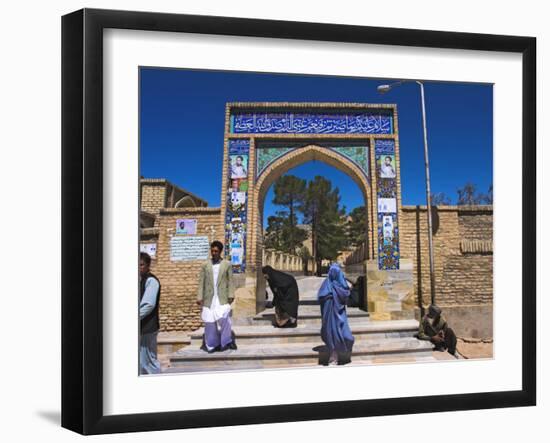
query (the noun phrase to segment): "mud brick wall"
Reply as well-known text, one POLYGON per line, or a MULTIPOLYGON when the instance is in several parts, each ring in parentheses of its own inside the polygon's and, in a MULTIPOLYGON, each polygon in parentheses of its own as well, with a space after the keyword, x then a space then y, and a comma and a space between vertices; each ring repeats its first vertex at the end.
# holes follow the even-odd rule
POLYGON ((142 179, 140 183, 140 209, 151 214, 156 215, 159 213, 160 209, 165 207, 166 199, 166 184, 164 180, 142 179))
POLYGON ((170 239, 175 233, 177 219, 184 218, 197 219, 197 236, 208 236, 209 242, 216 240, 223 241, 223 226, 221 221, 220 208, 207 208, 161 209, 156 224, 157 228, 146 230, 142 233, 141 242, 146 243, 157 242, 157 256, 152 261, 151 271, 160 279, 162 289, 160 307, 160 323, 161 331, 190 331, 199 328, 202 324, 200 317, 200 309, 195 303, 198 284, 198 276, 202 260, 188 261, 170 261, 170 239))
POLYGON ((459 211, 460 224, 459 222, 460 235, 463 239, 474 240, 493 240, 493 221, 492 206, 489 206, 492 210, 482 209, 476 209, 476 207, 472 207, 468 210, 463 211, 459 211))
MULTIPOLYGON (((440 206, 434 210, 433 222, 434 228, 434 250, 436 298, 437 304, 443 307, 485 305, 491 305, 493 301, 493 256, 492 251, 493 209, 491 205, 481 206, 440 206)), ((401 257, 413 259, 415 293, 419 296, 424 306, 429 305, 431 296, 427 226, 427 211, 425 206, 402 206, 400 227, 401 257)))

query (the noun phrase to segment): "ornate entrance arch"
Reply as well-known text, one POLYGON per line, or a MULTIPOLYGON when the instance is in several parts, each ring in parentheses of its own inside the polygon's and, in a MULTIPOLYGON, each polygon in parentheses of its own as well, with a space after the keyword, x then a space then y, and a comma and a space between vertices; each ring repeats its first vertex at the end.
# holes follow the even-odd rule
POLYGON ((330 103, 229 103, 226 107, 226 120, 224 146, 224 164, 222 180, 222 213, 225 230, 226 256, 232 261, 234 273, 243 275, 237 278, 239 286, 248 288, 251 296, 261 298, 261 291, 256 288, 256 279, 262 264, 262 214, 265 195, 271 184, 286 171, 300 164, 313 160, 323 161, 349 175, 358 185, 365 199, 368 217, 367 240, 370 259, 377 260, 379 270, 399 269, 399 233, 398 222, 401 202, 399 150, 396 106, 388 104, 330 103))
POLYGON ((251 205, 249 220, 253 220, 258 231, 255 250, 251 250, 251 261, 256 262, 261 256, 261 250, 263 246, 262 231, 263 209, 266 194, 273 182, 287 171, 301 164, 311 161, 321 161, 340 170, 352 178, 359 187, 363 195, 367 212, 368 227, 365 232, 365 238, 369 247, 369 253, 374 240, 372 226, 374 225, 372 214, 374 213, 372 191, 367 175, 351 160, 331 148, 324 147, 314 144, 309 144, 302 147, 298 147, 275 160, 257 179, 255 184, 256 192, 255 202, 251 205))

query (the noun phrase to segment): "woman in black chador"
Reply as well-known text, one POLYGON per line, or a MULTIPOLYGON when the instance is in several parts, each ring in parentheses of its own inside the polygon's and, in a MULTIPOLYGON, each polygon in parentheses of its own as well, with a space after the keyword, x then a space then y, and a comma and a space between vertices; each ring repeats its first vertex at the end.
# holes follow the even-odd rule
POLYGON ((294 277, 283 272, 275 270, 270 266, 264 266, 262 269, 263 274, 267 281, 274 297, 273 302, 275 309, 275 318, 273 324, 276 327, 297 327, 297 322, 299 298, 298 286, 294 277))

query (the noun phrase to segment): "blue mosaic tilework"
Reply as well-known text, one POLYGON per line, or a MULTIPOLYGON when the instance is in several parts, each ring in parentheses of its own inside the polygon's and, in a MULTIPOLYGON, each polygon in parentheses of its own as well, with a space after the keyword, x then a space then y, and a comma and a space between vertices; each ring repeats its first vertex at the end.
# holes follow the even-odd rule
POLYGON ((287 153, 295 149, 290 147, 272 147, 268 148, 260 148, 256 150, 256 156, 257 160, 256 167, 256 177, 259 177, 269 164, 273 163, 273 162, 287 153))
MULTIPOLYGON (((395 270, 399 269, 400 254, 399 249, 399 238, 398 213, 389 213, 379 212, 377 217, 378 221, 378 265, 380 270, 395 270), (384 226, 384 219, 386 220, 387 226, 384 226)), ((394 177, 381 177, 381 162, 387 156, 391 156, 395 159, 395 143, 393 139, 380 139, 375 141, 376 174, 377 190, 377 199, 397 198, 397 175, 394 177)))
POLYGON ((377 139, 375 142, 375 153, 380 155, 385 154, 394 154, 395 152, 395 143, 393 139, 377 139))
POLYGON ((248 139, 230 139, 229 142, 229 154, 232 155, 248 155, 249 152, 250 142, 248 139))
POLYGON ((247 113, 238 113, 230 116, 231 133, 295 133, 318 134, 393 134, 393 124, 391 111, 379 110, 368 111, 327 114, 286 112, 264 113, 255 112, 247 113))
MULTIPOLYGON (((232 262, 233 273, 244 273, 246 269, 247 206, 248 202, 248 186, 247 179, 237 180, 237 183, 231 179, 231 161, 230 158, 227 164, 228 177, 226 202, 225 225, 225 257, 232 262)), ((250 143, 248 139, 231 139, 229 142, 229 154, 233 156, 238 155, 248 158, 250 147, 250 143)))
MULTIPOLYGON (((256 177, 259 177, 266 169, 269 165, 288 153, 300 148, 302 147, 282 147, 264 147, 256 149, 256 177)), ((345 146, 343 147, 333 147, 327 148, 349 159, 359 167, 367 178, 369 177, 369 148, 366 146, 345 146)))
POLYGON ((362 171, 366 177, 369 177, 369 148, 366 146, 349 146, 345 147, 331 147, 332 150, 347 158, 357 165, 362 171))
POLYGON ((379 256, 378 261, 380 270, 398 270, 399 268, 400 253, 399 248, 399 230, 397 220, 397 214, 388 214, 378 213, 378 237, 379 249, 378 247, 379 256), (393 224, 393 237, 388 240, 384 235, 384 216, 391 216, 393 224))

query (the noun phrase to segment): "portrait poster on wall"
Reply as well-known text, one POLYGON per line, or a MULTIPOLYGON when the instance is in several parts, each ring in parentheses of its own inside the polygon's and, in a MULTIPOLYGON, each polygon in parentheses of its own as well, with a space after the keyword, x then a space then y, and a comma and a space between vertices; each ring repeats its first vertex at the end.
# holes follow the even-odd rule
POLYGON ((191 235, 196 235, 197 231, 197 220, 195 219, 178 219, 176 222, 176 234, 191 235))

